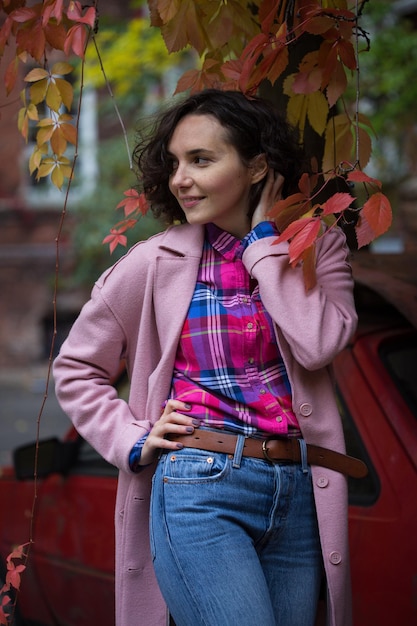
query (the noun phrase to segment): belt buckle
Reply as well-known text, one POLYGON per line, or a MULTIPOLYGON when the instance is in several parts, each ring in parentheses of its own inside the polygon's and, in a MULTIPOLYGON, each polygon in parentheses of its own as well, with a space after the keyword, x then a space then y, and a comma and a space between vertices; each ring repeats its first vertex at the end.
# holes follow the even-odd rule
POLYGON ((276 461, 270 457, 268 453, 268 449, 267 446, 268 442, 276 438, 272 437, 274 436, 270 436, 263 440, 262 445, 262 452, 265 459, 266 460, 272 464, 276 461))

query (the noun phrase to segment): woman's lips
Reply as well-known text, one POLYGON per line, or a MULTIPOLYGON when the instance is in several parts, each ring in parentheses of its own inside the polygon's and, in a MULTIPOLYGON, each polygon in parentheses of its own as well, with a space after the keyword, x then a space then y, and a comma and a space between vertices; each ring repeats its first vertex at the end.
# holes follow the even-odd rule
POLYGON ((180 201, 183 207, 188 209, 192 208, 198 204, 203 198, 204 197, 188 196, 186 197, 182 197, 181 196, 180 201))

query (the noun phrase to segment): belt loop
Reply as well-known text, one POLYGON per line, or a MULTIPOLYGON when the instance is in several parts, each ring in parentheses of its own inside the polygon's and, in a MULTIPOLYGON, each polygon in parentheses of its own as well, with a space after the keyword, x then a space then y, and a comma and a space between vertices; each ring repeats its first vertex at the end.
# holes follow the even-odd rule
POLYGON ((232 466, 235 468, 239 469, 241 465, 241 461, 243 453, 243 450, 245 442, 245 436, 241 434, 240 433, 237 437, 232 466))
POLYGON ((300 445, 301 461, 301 465, 303 473, 306 474, 308 473, 307 451, 307 445, 304 439, 298 439, 299 445, 300 445))

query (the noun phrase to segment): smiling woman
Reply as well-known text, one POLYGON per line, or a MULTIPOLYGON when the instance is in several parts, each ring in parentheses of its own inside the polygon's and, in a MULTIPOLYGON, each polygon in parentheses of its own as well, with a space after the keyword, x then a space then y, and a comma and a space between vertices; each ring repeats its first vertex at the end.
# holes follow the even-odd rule
MULTIPOLYGON (((241 239, 250 231, 249 202, 249 192, 252 185, 265 178, 268 168, 265 155, 256 156, 248 166, 243 163, 237 151, 226 138, 226 132, 216 119, 205 115, 188 115, 179 122, 168 145, 168 150, 172 160, 172 170, 169 181, 169 188, 183 210, 188 223, 199 224, 213 223, 241 239)), ((281 186, 283 180, 280 176, 279 181, 281 186)))
POLYGON ((357 323, 344 235, 334 226, 316 246, 317 286, 306 292, 301 268, 289 267, 287 242, 277 243, 278 231, 268 212, 277 200, 294 190, 303 167, 303 156, 292 130, 267 102, 238 93, 210 90, 191 96, 161 114, 153 134, 135 150, 143 190, 154 214, 170 224, 168 230, 136 245, 100 278, 55 361, 56 394, 80 434, 108 461, 119 469, 116 521, 116 626, 141 625, 166 626, 168 608, 177 626, 238 623, 242 626, 314 626, 325 571, 330 626, 351 626, 347 526, 347 476, 364 475, 363 463, 346 455, 341 424, 328 365, 350 340, 357 323), (112 384, 122 358, 125 362, 131 384, 128 401, 118 397, 112 384))

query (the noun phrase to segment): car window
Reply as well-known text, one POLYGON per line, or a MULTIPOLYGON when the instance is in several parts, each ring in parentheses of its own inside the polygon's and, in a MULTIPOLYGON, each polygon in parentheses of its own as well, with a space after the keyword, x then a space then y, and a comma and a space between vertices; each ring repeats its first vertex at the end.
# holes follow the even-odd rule
POLYGON ((380 353, 381 359, 406 403, 415 417, 417 417, 417 336, 405 337, 399 341, 384 343, 380 349, 380 353))
POLYGON ((80 442, 77 461, 71 472, 73 474, 79 474, 101 476, 110 477, 117 476, 117 469, 109 463, 86 441, 80 438, 80 442))
POLYGON ((370 506, 378 499, 380 491, 380 483, 377 475, 365 446, 356 427, 353 419, 339 388, 336 388, 336 395, 337 402, 342 421, 346 445, 346 450, 348 455, 361 459, 366 463, 369 471, 367 476, 363 478, 357 479, 349 477, 348 484, 349 504, 359 506, 370 506))

